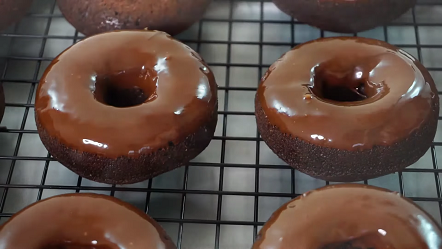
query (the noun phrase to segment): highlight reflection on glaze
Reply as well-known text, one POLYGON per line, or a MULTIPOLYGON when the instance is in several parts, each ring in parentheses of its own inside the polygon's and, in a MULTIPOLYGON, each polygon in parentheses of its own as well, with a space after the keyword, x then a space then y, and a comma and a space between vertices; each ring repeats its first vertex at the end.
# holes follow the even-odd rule
POLYGON ((263 227, 252 249, 336 249, 340 248, 413 249, 442 249, 442 231, 435 221, 426 213, 413 203, 397 194, 387 190, 360 184, 342 184, 340 185, 332 185, 312 191, 285 204, 275 212, 263 227))
POLYGON ((369 39, 348 37, 348 38, 319 39, 299 46, 290 51, 272 65, 263 78, 257 92, 258 99, 270 123, 280 128, 281 131, 312 143, 327 147, 349 150, 369 149, 377 145, 390 145, 407 136, 421 126, 432 114, 432 103, 437 96, 433 80, 421 64, 410 55, 384 42, 369 39))
POLYGON ((35 248, 54 249, 65 248, 82 248, 117 249, 125 248, 138 249, 150 248, 155 249, 175 249, 176 247, 160 226, 152 219, 140 210, 115 198, 103 195, 91 194, 65 194, 43 200, 25 208, 9 219, 0 229, 0 245, 1 249, 35 248))
POLYGON ((35 107, 36 117, 51 137, 59 138, 61 143, 66 144, 69 148, 113 158, 121 156, 134 156, 154 150, 167 147, 169 143, 177 144, 204 124, 216 109, 217 88, 213 74, 199 56, 187 46, 175 40, 165 33, 154 31, 116 31, 86 38, 59 55, 47 69, 38 86, 35 107))
POLYGON ((108 145, 101 143, 93 141, 89 139, 83 139, 83 143, 86 144, 94 145, 95 146, 106 149, 108 146, 108 145))

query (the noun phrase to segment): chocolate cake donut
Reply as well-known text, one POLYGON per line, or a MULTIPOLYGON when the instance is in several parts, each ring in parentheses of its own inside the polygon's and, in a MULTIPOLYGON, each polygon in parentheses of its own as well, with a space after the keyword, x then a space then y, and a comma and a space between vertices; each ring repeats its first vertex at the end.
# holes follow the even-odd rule
POLYGON ((133 0, 129 1, 107 0, 57 0, 58 6, 68 22, 72 24, 78 31, 88 36, 108 31, 124 29, 140 29, 161 30, 173 35, 177 34, 185 30, 201 18, 212 0, 196 0, 188 1, 166 0, 133 0))
POLYGON ((201 57, 189 47, 160 31, 115 31, 87 38, 72 46, 56 57, 46 70, 40 81, 36 94, 35 115, 38 132, 43 143, 50 153, 65 166, 81 176, 95 181, 114 184, 126 184, 144 180, 186 164, 207 147, 214 133, 217 122, 217 86, 213 74, 201 57))
POLYGON ((442 248, 442 231, 435 221, 424 211, 409 200, 402 197, 397 193, 380 188, 356 184, 344 184, 340 185, 330 185, 304 194, 285 204, 277 210, 273 214, 260 231, 257 240, 251 249, 287 249, 292 248, 303 249, 434 249, 442 248))
POLYGON ((372 178, 399 171, 417 161, 430 147, 436 131, 439 109, 439 99, 435 85, 428 71, 413 57, 404 51, 385 42, 366 38, 340 37, 319 39, 296 47, 284 55, 272 65, 264 76, 256 94, 255 109, 258 128, 263 139, 276 154, 291 166, 313 177, 333 181, 357 181, 372 178))
POLYGON ((350 1, 346 0, 332 0, 322 1, 300 0, 273 0, 276 6, 284 12, 298 20, 305 23, 319 28, 325 30, 336 32, 349 33, 353 33, 371 29, 388 23, 398 18, 416 4, 416 0, 354 0, 350 1))
POLYGON ((174 244, 159 224, 143 212, 132 206, 113 197, 95 194, 65 194, 43 200, 27 207, 11 217, 5 224, 0 227, 0 242, 3 249, 33 248, 56 249, 77 249, 81 248, 102 249, 131 248, 136 249, 152 248, 163 249, 176 249, 174 244))
POLYGON ((2 30, 6 28, 10 25, 16 22, 22 18, 24 16, 31 5, 33 0, 0 0, 0 30, 2 30))

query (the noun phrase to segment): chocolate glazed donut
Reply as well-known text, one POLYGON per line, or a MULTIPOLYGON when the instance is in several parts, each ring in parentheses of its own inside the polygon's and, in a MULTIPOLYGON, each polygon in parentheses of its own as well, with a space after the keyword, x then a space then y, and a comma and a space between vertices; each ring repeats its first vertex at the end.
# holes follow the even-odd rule
POLYGON ((217 121, 217 87, 213 74, 199 55, 190 48, 165 33, 157 31, 115 31, 87 38, 69 48, 52 61, 42 78, 37 90, 35 107, 37 128, 42 141, 50 153, 64 165, 79 175, 94 181, 117 184, 133 183, 144 180, 186 164, 207 147, 214 133, 217 121))
POLYGON ((0 229, 0 243, 3 249, 31 248, 36 249, 78 249, 82 248, 99 249, 117 249, 121 248, 142 249, 177 249, 172 241, 159 224, 143 212, 132 206, 113 197, 95 194, 65 194, 45 199, 25 208, 10 218, 0 229))
POLYGON ((377 26, 384 25, 396 19, 416 4, 416 0, 326 0, 318 0, 314 1, 308 0, 273 0, 276 6, 284 12, 300 21, 319 28, 325 30, 336 32, 349 33, 359 32, 377 27, 377 26))
POLYGON ((313 177, 333 181, 357 181, 372 178, 399 171, 417 161, 430 147, 436 131, 439 109, 439 99, 434 82, 427 70, 412 56, 400 49, 381 41, 364 38, 344 38, 319 39, 299 46, 290 51, 273 64, 263 78, 257 92, 255 102, 257 125, 263 139, 276 154, 291 166, 313 177))
POLYGON ((201 18, 212 0, 194 0, 190 1, 186 0, 127 0, 123 1, 117 0, 57 0, 58 5, 65 18, 80 32, 88 36, 108 31, 124 29, 140 29, 161 30, 173 35, 177 34, 185 30, 201 18))
POLYGON ((24 16, 31 5, 33 0, 0 0, 0 30, 2 30, 6 28, 10 25, 16 22, 22 18, 24 16))
POLYGON ((424 211, 409 200, 402 197, 397 193, 380 188, 357 184, 341 184, 328 186, 306 193, 287 203, 274 212, 259 233, 257 240, 251 249, 391 249, 442 249, 442 231, 435 221, 424 211))

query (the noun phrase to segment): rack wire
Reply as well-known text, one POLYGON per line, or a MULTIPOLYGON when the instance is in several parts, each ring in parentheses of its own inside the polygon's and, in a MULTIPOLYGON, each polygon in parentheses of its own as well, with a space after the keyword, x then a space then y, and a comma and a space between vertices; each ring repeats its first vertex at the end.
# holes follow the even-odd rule
MULTIPOLYGON (((292 169, 275 156, 261 139, 256 129, 253 108, 253 98, 260 78, 271 64, 284 52, 303 42, 321 37, 341 35, 319 30, 294 20, 281 12, 269 0, 215 0, 205 17, 177 38, 188 44, 202 55, 215 73, 219 88, 220 111, 217 131, 209 147, 189 165, 142 183, 120 186, 95 183, 82 178, 64 168, 45 150, 38 137, 34 120, 34 99, 36 86, 42 73, 51 60, 61 51, 84 37, 65 21, 54 0, 35 0, 31 10, 22 21, 0 34, 0 57, 1 81, 4 85, 7 104, 0 136, 0 222, 7 220, 11 215, 27 205, 44 198, 62 193, 81 192, 92 192, 108 194, 133 204, 153 216, 173 238, 179 248, 250 248, 259 229, 274 210, 285 202, 309 190, 333 183, 314 179, 292 169)), ((438 0, 420 0, 415 8, 388 26, 357 34, 346 34, 352 36, 364 36, 384 40, 404 49, 420 60, 431 72, 441 93, 442 83, 442 2, 438 0)), ((438 166, 437 160, 442 154, 442 127, 439 128, 432 146, 422 159, 402 172, 364 182, 397 191, 410 198, 441 222, 442 212, 442 201, 440 175, 442 171, 438 166)))

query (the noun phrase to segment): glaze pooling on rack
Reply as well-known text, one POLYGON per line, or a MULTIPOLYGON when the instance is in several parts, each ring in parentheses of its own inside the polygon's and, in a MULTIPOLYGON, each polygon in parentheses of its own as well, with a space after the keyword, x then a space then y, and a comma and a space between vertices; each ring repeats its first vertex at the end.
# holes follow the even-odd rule
POLYGON ((66 194, 43 200, 27 207, 19 212, 0 228, 0 241, 3 249, 24 248, 54 248, 89 248, 112 249, 125 248, 142 249, 146 248, 159 249, 175 249, 176 247, 162 228, 152 219, 140 210, 115 198, 103 195, 91 194, 66 194))
POLYGON ((217 98, 217 87, 212 73, 202 59, 193 50, 162 32, 150 31, 116 31, 87 38, 71 47, 54 59, 41 79, 36 95, 36 117, 52 138, 56 137, 70 148, 109 157, 134 156, 167 147, 172 143, 176 144, 203 125, 215 110, 217 98), (116 100, 115 93, 122 95, 120 103, 109 103, 110 99, 116 100))
POLYGON ((437 115, 434 104, 438 99, 437 91, 432 78, 419 62, 405 52, 384 42, 363 38, 328 38, 309 42, 299 46, 288 52, 272 66, 264 77, 257 93, 260 102, 270 122, 286 133, 312 143, 327 147, 349 150, 369 149, 377 145, 387 146, 395 143, 406 137, 421 126, 430 117, 437 115))
POLYGON ((287 249, 294 248, 337 249, 349 244, 354 248, 399 249, 437 249, 442 247, 442 232, 440 228, 432 218, 413 203, 397 194, 380 188, 356 184, 331 185, 305 194, 285 204, 275 212, 260 232, 259 238, 252 249, 287 249))

